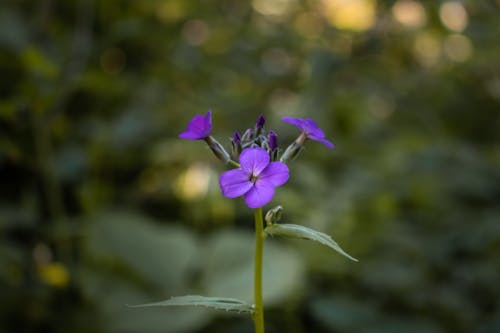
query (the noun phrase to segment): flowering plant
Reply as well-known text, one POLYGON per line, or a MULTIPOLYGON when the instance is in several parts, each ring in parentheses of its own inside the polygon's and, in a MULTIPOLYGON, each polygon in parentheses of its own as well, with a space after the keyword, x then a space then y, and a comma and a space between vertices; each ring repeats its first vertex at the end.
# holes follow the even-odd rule
POLYGON ((303 149, 305 142, 309 139, 320 143, 331 149, 334 148, 334 144, 325 138, 325 134, 313 119, 283 117, 282 120, 297 127, 301 132, 294 142, 280 155, 277 134, 273 131, 265 132, 265 119, 262 115, 258 117, 254 127, 246 130, 242 136, 239 132, 234 132, 231 142, 232 148, 230 154, 212 135, 212 113, 210 109, 205 115, 195 115, 189 123, 184 131, 179 134, 180 138, 190 140, 204 140, 218 159, 234 168, 222 173, 219 178, 219 186, 224 197, 235 198, 243 196, 245 204, 254 211, 255 229, 254 284, 254 304, 249 304, 240 300, 228 298, 196 296, 192 295, 187 296, 173 297, 165 301, 140 305, 137 307, 162 306, 203 306, 221 310, 232 311, 251 314, 255 324, 255 333, 264 333, 264 315, 262 293, 262 275, 263 241, 269 235, 275 235, 316 241, 334 250, 352 260, 357 261, 341 249, 339 245, 327 234, 300 225, 276 223, 281 219, 282 206, 277 206, 269 210, 265 217, 266 224, 264 228, 262 207, 271 202, 275 193, 275 189, 288 181, 290 173, 287 163, 297 157, 303 149))

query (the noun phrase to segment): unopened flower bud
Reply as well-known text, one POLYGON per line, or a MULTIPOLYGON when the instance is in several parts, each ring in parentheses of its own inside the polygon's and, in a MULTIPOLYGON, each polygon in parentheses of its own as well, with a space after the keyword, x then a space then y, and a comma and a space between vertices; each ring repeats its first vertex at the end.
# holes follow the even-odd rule
POLYGON ((265 119, 263 115, 261 114, 258 118, 255 125, 257 136, 258 136, 264 127, 265 121, 265 119))
POLYGON ((278 148, 277 135, 274 131, 270 131, 268 135, 268 137, 269 147, 271 151, 275 150, 278 148))
POLYGON ((278 152, 278 148, 277 135, 274 131, 269 131, 267 141, 268 141, 270 156, 271 156, 271 160, 274 161, 277 159, 278 152))
POLYGON ((244 145, 253 139, 253 130, 249 128, 243 134, 241 138, 242 145, 244 145))
POLYGON ((211 136, 208 136, 208 137, 204 139, 207 144, 218 159, 225 163, 228 163, 231 159, 229 154, 220 143, 211 136))
POLYGON ((278 222, 281 219, 282 215, 283 207, 280 205, 278 205, 267 212, 265 216, 266 225, 270 226, 271 225, 278 222))
POLYGON ((240 134, 236 131, 235 131, 231 140, 232 148, 232 154, 233 158, 237 160, 240 153, 241 153, 242 149, 241 139, 240 134))

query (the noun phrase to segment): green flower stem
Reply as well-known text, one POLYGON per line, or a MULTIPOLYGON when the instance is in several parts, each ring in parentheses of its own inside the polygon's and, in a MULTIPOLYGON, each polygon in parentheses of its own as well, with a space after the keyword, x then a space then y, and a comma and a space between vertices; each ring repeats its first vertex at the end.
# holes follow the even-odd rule
POLYGON ((262 275, 263 253, 263 243, 265 236, 263 230, 263 221, 262 208, 258 208, 254 210, 255 228, 255 250, 254 273, 254 306, 255 306, 253 319, 255 324, 255 333, 264 333, 264 315, 262 291, 262 275))
POLYGON ((240 164, 232 160, 229 160, 228 163, 238 168, 240 167, 240 164))

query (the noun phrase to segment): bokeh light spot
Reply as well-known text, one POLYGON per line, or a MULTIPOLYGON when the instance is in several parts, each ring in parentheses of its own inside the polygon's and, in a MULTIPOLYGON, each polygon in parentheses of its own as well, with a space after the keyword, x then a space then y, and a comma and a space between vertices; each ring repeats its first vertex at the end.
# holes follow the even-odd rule
POLYGON ((462 32, 467 27, 468 21, 468 15, 462 3, 455 1, 444 2, 440 7, 439 14, 440 19, 444 26, 450 30, 457 32, 462 32))
POLYGON ((190 166, 185 172, 181 174, 177 180, 177 184, 176 188, 178 196, 186 200, 194 200, 205 196, 208 190, 209 183, 212 176, 212 173, 210 169, 207 165, 201 163, 197 163, 190 166))
POLYGON ((473 46, 469 38, 463 35, 459 34, 453 34, 448 36, 444 43, 443 47, 445 55, 451 60, 457 62, 464 62, 471 58, 473 51, 473 46))
POLYGON ((295 4, 296 0, 252 0, 252 6, 254 10, 263 15, 270 16, 283 16, 289 13, 295 4))
POLYGON ((486 90, 489 94, 490 96, 499 101, 500 101, 500 76, 496 76, 491 79, 487 81, 486 80, 485 86, 486 90))
POLYGON ((160 3, 158 7, 156 12, 158 17, 163 21, 167 23, 174 23, 184 18, 187 12, 186 3, 184 0, 168 0, 160 3))
POLYGON ((393 5, 392 10, 392 14, 396 21, 406 27, 411 28, 420 28, 424 26, 427 22, 427 15, 425 9, 420 2, 411 0, 399 0, 393 5))
POLYGON ((430 67, 435 65, 439 62, 441 55, 441 46, 439 40, 433 35, 429 33, 421 33, 416 36, 414 43, 414 54, 417 60, 422 66, 426 67, 430 67))
POLYGON ((356 31, 364 31, 369 29, 375 24, 375 10, 376 4, 375 0, 323 0, 324 12, 326 17, 332 25, 339 29, 342 29, 356 31))
POLYGON ((65 266, 60 263, 52 262, 53 263, 44 264, 39 266, 37 271, 39 276, 40 280, 47 284, 55 287, 62 288, 68 285, 70 278, 68 271, 65 266))

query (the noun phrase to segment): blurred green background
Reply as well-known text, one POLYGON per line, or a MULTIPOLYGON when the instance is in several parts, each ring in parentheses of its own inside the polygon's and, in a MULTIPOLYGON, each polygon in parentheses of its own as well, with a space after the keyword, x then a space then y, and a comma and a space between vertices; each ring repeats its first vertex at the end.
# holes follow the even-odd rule
POLYGON ((361 260, 357 264, 316 243, 271 239, 266 241, 265 290, 267 332, 438 333, 500 333, 500 54, 500 1, 252 0, 146 0, 142 1, 42 0, 9 0, 0 2, 0 332, 253 332, 250 317, 187 308, 131 309, 125 305, 163 300, 173 295, 196 294, 252 299, 253 213, 239 200, 223 199, 217 184, 218 174, 225 170, 202 143, 178 140, 177 136, 194 114, 214 110, 214 135, 228 148, 231 132, 253 126, 258 114, 266 115, 268 129, 276 130, 283 148, 297 136, 296 129, 280 120, 282 116, 311 117, 318 121, 337 148, 333 151, 311 141, 299 159, 290 163, 291 180, 278 190, 272 203, 284 205, 284 222, 302 224, 331 234, 347 252, 361 260))

